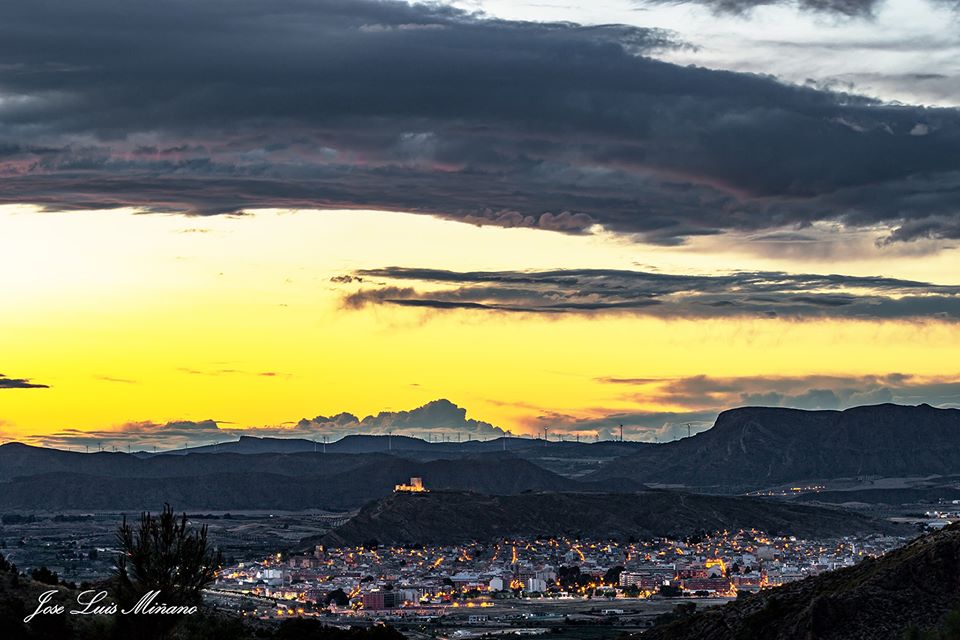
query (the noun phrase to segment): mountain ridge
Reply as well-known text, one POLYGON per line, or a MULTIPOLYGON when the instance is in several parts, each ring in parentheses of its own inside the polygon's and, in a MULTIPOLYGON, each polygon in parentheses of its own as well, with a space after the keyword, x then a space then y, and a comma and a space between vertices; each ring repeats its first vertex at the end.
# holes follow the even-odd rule
MULTIPOLYGON (((698 492, 735 494, 831 479, 884 477, 897 478, 939 477, 901 490, 872 490, 868 482, 840 483, 841 488, 861 491, 824 493, 824 502, 891 501, 914 496, 923 501, 955 497, 960 488, 960 410, 886 404, 835 411, 809 411, 771 407, 746 407, 724 411, 710 430, 665 444, 607 441, 593 443, 515 438, 479 441, 433 443, 406 436, 354 435, 326 446, 309 440, 265 439, 246 435, 236 442, 249 452, 234 451, 227 445, 152 455, 107 452, 83 453, 12 443, 0 445, 0 507, 30 508, 21 497, 29 486, 47 488, 55 497, 37 499, 42 504, 67 504, 62 497, 72 491, 81 499, 84 490, 68 486, 78 478, 116 487, 122 497, 126 488, 115 479, 157 479, 171 495, 180 495, 175 478, 192 487, 193 479, 218 474, 266 474, 323 483, 340 474, 354 474, 354 484, 337 477, 329 491, 343 491, 350 499, 323 499, 331 504, 356 506, 387 494, 394 484, 420 474, 433 488, 462 489, 500 493, 527 490, 590 491, 600 488, 629 491, 649 486, 684 488, 698 492), (458 468, 474 474, 469 480, 456 476, 458 468), (510 485, 510 478, 523 479, 510 485)), ((189 495, 204 504, 218 503, 190 488, 189 495)), ((100 504, 101 500, 83 499, 80 504, 100 504)), ((312 486, 306 493, 320 499, 312 486)), ((297 501, 284 498, 284 504, 296 505, 297 501)), ((233 500, 228 508, 243 508, 233 500)), ((311 508, 304 499, 300 508, 311 508)))
POLYGON ((540 493, 536 492, 491 496, 466 492, 438 491, 422 494, 394 494, 367 504, 352 519, 319 539, 326 546, 355 546, 372 538, 383 544, 449 544, 473 541, 485 541, 512 536, 563 535, 602 539, 638 537, 681 537, 701 531, 757 528, 768 532, 805 536, 834 536, 860 532, 899 532, 898 527, 860 514, 763 498, 712 496, 664 490, 645 489, 629 493, 615 492, 540 493))
POLYGON ((809 480, 871 476, 911 476, 952 474, 960 470, 960 409, 936 409, 928 405, 913 406, 882 404, 851 408, 841 411, 816 411, 771 407, 743 407, 722 412, 711 429, 692 436, 611 460, 586 478, 598 480, 620 477, 647 483, 741 491, 809 480))

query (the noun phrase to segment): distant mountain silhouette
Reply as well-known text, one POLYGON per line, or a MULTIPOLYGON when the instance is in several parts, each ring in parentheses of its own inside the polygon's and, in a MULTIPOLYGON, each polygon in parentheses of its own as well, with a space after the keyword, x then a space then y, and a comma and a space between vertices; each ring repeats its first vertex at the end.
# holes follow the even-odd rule
MULTIPOLYGON (((416 461, 392 456, 310 454, 215 455, 167 456, 144 461, 125 454, 110 454, 110 459, 96 460, 95 470, 50 472, 19 476, 0 485, 0 510, 121 510, 146 508, 169 501, 180 509, 255 510, 355 509, 367 501, 391 494, 396 484, 408 481, 411 476, 420 476, 433 488, 467 490, 490 494, 510 494, 529 490, 544 491, 571 491, 595 489, 596 485, 565 478, 510 454, 484 454, 449 460, 416 461)), ((640 486, 628 481, 613 484, 627 490, 640 486)))
POLYGON ((684 536, 700 531, 755 528, 774 533, 804 536, 837 536, 860 532, 893 531, 893 526, 859 514, 762 498, 708 496, 664 490, 643 490, 630 493, 530 493, 490 496, 461 492, 438 491, 425 494, 394 494, 367 505, 348 522, 321 538, 320 542, 329 546, 352 546, 374 539, 384 544, 449 544, 475 540, 486 541, 508 536, 563 535, 600 539, 637 537, 684 536))
POLYGON ((871 476, 893 477, 955 474, 960 472, 960 410, 934 408, 924 404, 916 407, 885 404, 853 408, 842 411, 806 411, 793 409, 752 407, 735 409, 721 413, 713 428, 691 437, 642 450, 634 454, 611 460, 589 478, 599 480, 620 477, 645 482, 736 491, 818 479, 871 476))
POLYGON ((418 438, 397 435, 392 436, 353 435, 325 444, 321 439, 315 440, 298 438, 261 437, 243 435, 237 440, 164 452, 164 455, 185 455, 197 453, 227 453, 246 454, 319 452, 338 453, 381 453, 423 450, 429 449, 432 444, 418 438))
POLYGON ((503 451, 545 453, 569 457, 583 455, 607 458, 623 455, 654 445, 637 442, 602 441, 596 442, 554 441, 525 437, 500 437, 489 440, 460 440, 428 441, 417 437, 398 435, 370 435, 358 434, 346 436, 336 441, 325 443, 317 439, 240 436, 238 440, 168 451, 157 454, 137 454, 142 456, 157 455, 183 455, 195 453, 236 453, 241 454, 286 453, 325 451, 331 453, 387 453, 414 452, 442 457, 452 455, 503 451))
POLYGON ((736 640, 761 637, 765 640, 793 640, 803 638, 815 638, 819 640, 903 640, 909 628, 924 629, 939 626, 946 613, 960 604, 960 529, 955 525, 942 531, 924 536, 878 559, 866 559, 856 566, 827 573, 741 598, 727 605, 683 618, 671 624, 654 628, 637 637, 646 640, 736 640))
POLYGON ((636 490, 646 485, 678 486, 714 493, 734 493, 780 485, 806 483, 827 479, 865 477, 947 476, 902 490, 881 488, 817 493, 824 502, 899 502, 957 497, 956 483, 950 477, 960 475, 960 410, 886 404, 838 411, 806 411, 777 408, 740 408, 722 413, 711 430, 667 444, 610 441, 591 443, 509 437, 489 441, 431 442, 407 436, 350 436, 324 446, 311 440, 245 437, 233 442, 161 454, 79 453, 12 443, 0 446, 0 508, 43 509, 48 507, 81 509, 153 506, 165 494, 181 508, 263 509, 351 508, 389 493, 394 484, 420 474, 434 487, 500 494, 524 491, 636 490), (246 505, 236 487, 249 486, 249 496, 264 495, 246 505), (136 491, 153 497, 139 503, 136 491))
POLYGON ((285 475, 314 474, 332 474, 393 457, 386 454, 350 455, 331 453, 265 453, 254 455, 245 455, 233 453, 200 453, 188 455, 165 454, 145 457, 134 454, 115 452, 79 453, 25 445, 18 443, 11 443, 0 446, 0 482, 10 480, 16 477, 63 472, 106 477, 171 477, 199 475, 221 472, 267 472, 285 475))
POLYGON ((603 462, 653 446, 645 443, 607 441, 586 443, 546 441, 530 438, 509 437, 486 441, 433 442, 405 436, 355 435, 327 444, 310 440, 243 436, 235 441, 159 453, 94 452, 90 454, 12 443, 0 446, 0 482, 19 476, 63 471, 83 474, 129 476, 179 476, 242 470, 276 473, 287 475, 328 473, 336 469, 344 470, 365 464, 364 456, 370 463, 390 456, 422 461, 459 458, 476 455, 504 455, 521 457, 553 472, 572 477, 580 477, 599 468, 603 462), (283 457, 296 454, 296 458, 283 457))

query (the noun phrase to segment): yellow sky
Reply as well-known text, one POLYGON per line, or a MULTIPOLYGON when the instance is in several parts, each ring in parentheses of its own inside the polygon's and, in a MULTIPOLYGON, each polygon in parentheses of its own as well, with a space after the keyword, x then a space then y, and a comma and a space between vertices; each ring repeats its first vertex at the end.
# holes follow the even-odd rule
POLYGON ((261 212, 243 217, 190 218, 123 211, 44 213, 18 206, 0 209, 0 373, 49 385, 50 389, 0 390, 0 424, 6 434, 42 434, 65 428, 104 428, 128 422, 214 419, 235 427, 273 425, 347 410, 358 415, 411 408, 442 396, 467 408, 469 416, 519 431, 542 410, 587 417, 607 412, 674 409, 657 398, 636 398, 636 391, 596 381, 603 377, 853 375, 901 372, 930 376, 953 374, 960 359, 960 334, 946 323, 759 320, 663 320, 623 315, 549 317, 460 311, 436 312, 381 306, 347 311, 340 303, 345 289, 329 278, 365 268, 401 266, 453 269, 658 268, 668 272, 713 273, 719 270, 760 269, 905 277, 943 282, 958 257, 956 250, 922 256, 885 254, 867 241, 857 256, 829 254, 811 262, 807 257, 752 253, 707 239, 679 249, 651 247, 604 234, 578 237, 524 229, 481 228, 419 216, 372 212, 261 212))

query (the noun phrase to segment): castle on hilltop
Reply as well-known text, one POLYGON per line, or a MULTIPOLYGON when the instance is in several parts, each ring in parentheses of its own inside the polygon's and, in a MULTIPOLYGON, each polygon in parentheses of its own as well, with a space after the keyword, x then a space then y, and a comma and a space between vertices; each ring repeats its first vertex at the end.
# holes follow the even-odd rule
POLYGON ((394 491, 397 493, 423 493, 429 491, 423 486, 423 481, 421 477, 410 477, 410 484, 396 484, 394 491))

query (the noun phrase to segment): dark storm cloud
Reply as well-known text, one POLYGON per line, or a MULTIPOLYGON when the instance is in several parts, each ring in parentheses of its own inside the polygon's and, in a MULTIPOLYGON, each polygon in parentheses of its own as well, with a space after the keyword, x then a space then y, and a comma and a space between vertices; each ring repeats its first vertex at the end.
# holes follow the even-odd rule
POLYGON ((28 389, 49 388, 49 386, 44 384, 35 383, 28 379, 20 378, 10 378, 0 373, 0 390, 5 389, 28 389))
POLYGON ((648 56, 666 47, 683 46, 661 31, 619 26, 590 27, 495 20, 446 7, 371 0, 207 0, 203 2, 130 0, 120 12, 108 1, 11 0, 0 4, 0 203, 29 202, 53 208, 140 207, 155 211, 219 214, 260 207, 317 208, 373 208, 419 212, 477 224, 535 227, 568 233, 586 233, 594 225, 664 243, 731 230, 759 230, 834 220, 862 228, 891 228, 890 241, 957 236, 960 171, 960 115, 956 110, 881 104, 860 96, 782 84, 769 77, 671 65, 648 56))
POLYGON ((554 313, 624 312, 663 317, 752 317, 879 319, 924 318, 960 321, 960 288, 892 278, 762 272, 739 272, 726 275, 681 275, 640 271, 584 269, 537 271, 456 272, 444 270, 394 267, 359 271, 358 276, 394 282, 412 282, 412 287, 387 284, 372 288, 363 287, 344 295, 344 305, 356 309, 373 303, 439 309, 470 309, 503 312, 554 313))

